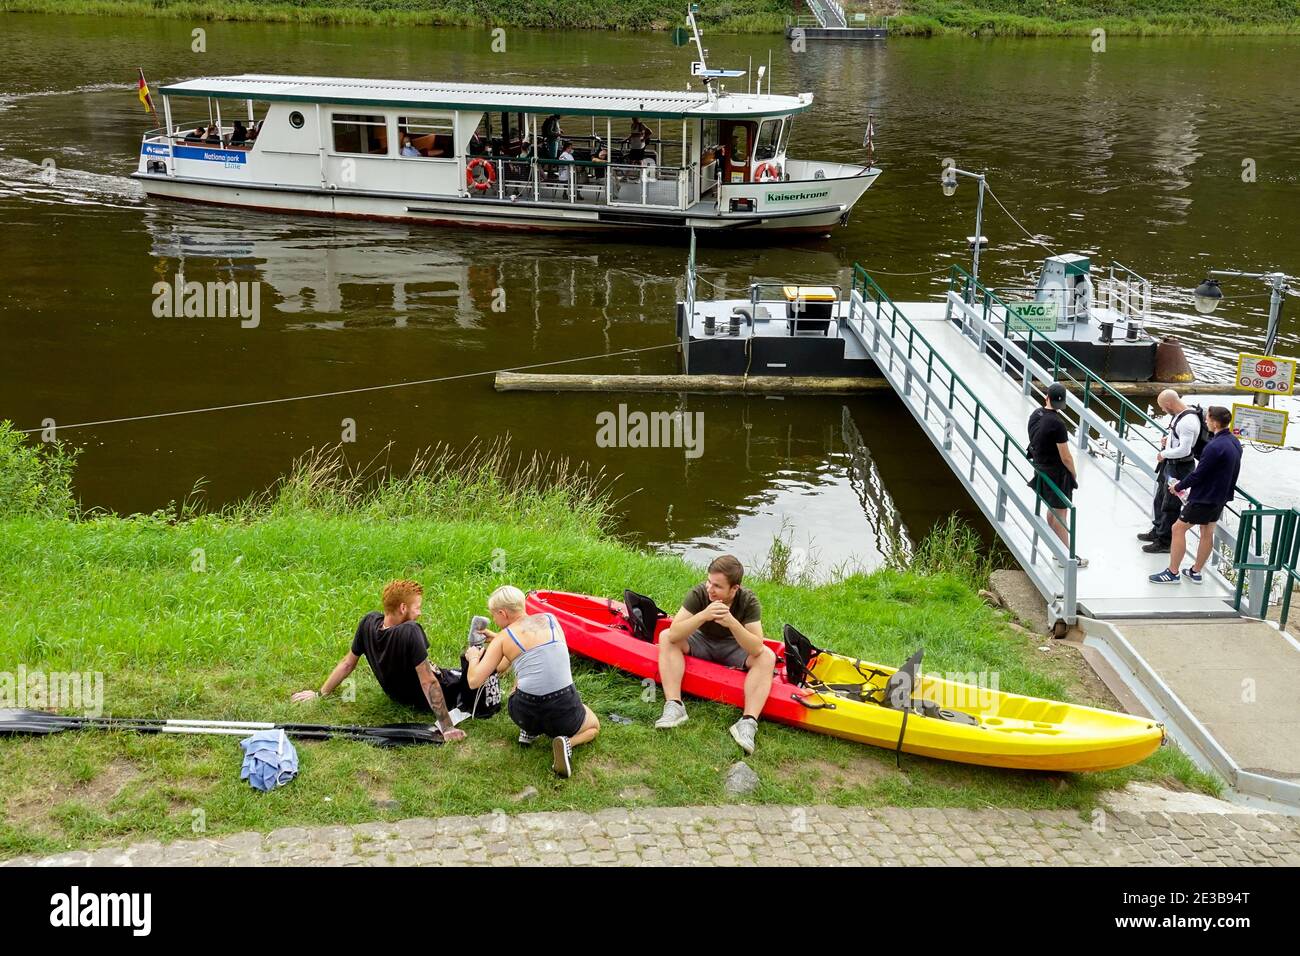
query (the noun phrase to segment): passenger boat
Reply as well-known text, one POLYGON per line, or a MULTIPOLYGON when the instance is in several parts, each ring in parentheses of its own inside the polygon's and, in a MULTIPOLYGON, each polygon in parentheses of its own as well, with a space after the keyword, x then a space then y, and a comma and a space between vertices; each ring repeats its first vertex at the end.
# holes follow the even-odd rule
POLYGON ((745 71, 707 69, 696 30, 700 59, 691 71, 701 86, 684 90, 600 89, 251 74, 197 78, 160 87, 164 126, 144 134, 136 177, 148 196, 280 211, 428 223, 580 231, 665 229, 793 231, 827 233, 847 215, 881 171, 872 165, 793 158, 787 154, 794 117, 812 108, 812 93, 731 92, 721 82, 745 71))
MULTIPOLYGON (((920 653, 899 668, 874 664, 815 648, 791 626, 785 626, 785 642, 767 641, 779 661, 762 715, 765 719, 894 751, 983 766, 1057 772, 1101 771, 1130 765, 1149 757, 1166 740, 1163 725, 1148 718, 1021 695, 919 673, 920 653)), ((528 613, 552 613, 563 628, 570 651, 634 675, 659 681, 657 641, 670 622, 630 614, 627 602, 564 592, 534 590, 525 598, 528 613)), ((738 707, 744 702, 744 671, 687 656, 682 688, 685 694, 738 707)), ((629 593, 626 601, 648 601, 629 593)))

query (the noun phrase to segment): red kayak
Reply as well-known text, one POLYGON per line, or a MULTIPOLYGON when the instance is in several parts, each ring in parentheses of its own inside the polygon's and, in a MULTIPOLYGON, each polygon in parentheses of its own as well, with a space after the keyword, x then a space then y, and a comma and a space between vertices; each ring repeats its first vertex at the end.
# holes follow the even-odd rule
MULTIPOLYGON (((873 664, 813 647, 806 637, 787 625, 784 632, 789 644, 765 641, 778 657, 774 680, 761 716, 777 722, 897 751, 980 765, 1046 771, 1094 771, 1126 766, 1148 757, 1166 739, 1161 725, 1150 719, 960 683, 919 671, 923 652, 919 650, 899 668, 873 664)), ((650 600, 628 592, 625 602, 563 592, 539 591, 527 595, 527 611, 556 615, 571 651, 643 678, 659 681, 657 641, 670 622, 650 600)), ((742 707, 745 672, 687 656, 682 689, 687 695, 742 707)))
MULTIPOLYGON (((564 630, 567 644, 573 652, 640 677, 660 682, 658 667, 658 639, 671 623, 671 618, 661 619, 654 624, 654 644, 635 636, 624 602, 559 591, 533 591, 526 596, 526 610, 530 613, 553 613, 564 630)), ((682 688, 684 694, 743 708, 745 671, 687 656, 682 688)), ((784 658, 784 646, 781 642, 765 640, 778 658, 771 690, 761 715, 765 718, 796 726, 806 726, 808 707, 799 702, 809 691, 787 681, 784 658)))

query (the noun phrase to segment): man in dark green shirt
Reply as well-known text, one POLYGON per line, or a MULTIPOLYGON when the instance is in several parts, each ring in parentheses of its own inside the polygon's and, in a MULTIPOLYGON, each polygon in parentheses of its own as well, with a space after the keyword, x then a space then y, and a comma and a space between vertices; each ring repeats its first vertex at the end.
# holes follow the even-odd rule
POLYGON ((754 752, 758 718, 770 692, 775 666, 775 654, 764 643, 761 621, 761 604, 753 592, 740 586, 744 568, 734 556, 722 555, 710 564, 706 581, 694 587, 685 597, 669 628, 661 635, 659 645, 659 672, 666 700, 663 713, 654 726, 663 729, 679 726, 688 719, 681 697, 681 686, 688 656, 746 670, 743 716, 730 729, 731 735, 747 755, 754 752))

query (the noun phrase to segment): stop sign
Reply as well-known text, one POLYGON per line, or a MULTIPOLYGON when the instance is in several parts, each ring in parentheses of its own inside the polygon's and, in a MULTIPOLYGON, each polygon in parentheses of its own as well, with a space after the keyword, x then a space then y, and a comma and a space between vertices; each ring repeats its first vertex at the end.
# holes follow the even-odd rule
POLYGON ((1259 359, 1256 364, 1257 374, 1266 378, 1274 376, 1277 372, 1277 366, 1275 362, 1269 359, 1259 359))

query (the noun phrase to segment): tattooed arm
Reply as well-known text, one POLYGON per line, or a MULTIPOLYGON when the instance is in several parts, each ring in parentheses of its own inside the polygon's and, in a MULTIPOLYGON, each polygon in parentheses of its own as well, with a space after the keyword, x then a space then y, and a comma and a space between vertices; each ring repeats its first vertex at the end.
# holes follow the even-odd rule
POLYGON ((455 728, 451 720, 439 682, 428 659, 416 666, 417 673, 423 692, 436 719, 445 741, 465 739, 465 732, 455 728))

